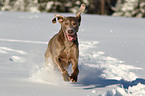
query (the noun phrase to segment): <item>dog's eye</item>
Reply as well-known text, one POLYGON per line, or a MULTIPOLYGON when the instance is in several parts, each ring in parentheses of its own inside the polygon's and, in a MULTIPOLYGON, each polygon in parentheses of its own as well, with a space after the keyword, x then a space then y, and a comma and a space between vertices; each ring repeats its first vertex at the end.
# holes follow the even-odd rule
POLYGON ((68 25, 68 23, 65 23, 65 25, 68 25))
POLYGON ((76 23, 73 23, 73 25, 76 25, 76 23))

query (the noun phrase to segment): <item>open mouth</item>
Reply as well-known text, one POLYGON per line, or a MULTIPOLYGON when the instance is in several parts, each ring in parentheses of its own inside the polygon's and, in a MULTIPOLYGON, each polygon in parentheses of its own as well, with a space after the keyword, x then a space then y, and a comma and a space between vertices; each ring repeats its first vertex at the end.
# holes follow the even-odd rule
POLYGON ((68 41, 72 41, 77 39, 75 38, 78 36, 74 35, 68 35, 67 33, 66 37, 67 35, 68 41))

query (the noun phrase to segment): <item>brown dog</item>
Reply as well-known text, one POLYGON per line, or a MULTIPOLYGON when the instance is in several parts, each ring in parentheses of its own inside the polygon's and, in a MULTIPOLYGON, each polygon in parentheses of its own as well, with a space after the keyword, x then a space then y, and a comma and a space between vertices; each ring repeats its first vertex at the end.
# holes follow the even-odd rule
POLYGON ((52 21, 54 23, 56 23, 56 17, 57 19, 61 25, 61 29, 60 29, 59 33, 58 33, 52 37, 48 44, 48 47, 45 54, 45 63, 47 66, 48 62, 48 59, 51 58, 54 63, 55 63, 62 74, 64 81, 68 81, 77 82, 78 72, 79 74, 78 65, 78 61, 79 53, 78 42, 77 33, 80 25, 81 19, 81 13, 85 10, 85 6, 86 5, 82 4, 76 15, 76 17, 64 17, 60 15, 56 14, 52 21), (69 75, 66 69, 65 68, 69 66, 71 62, 72 66, 72 70, 73 72, 69 77, 69 75))

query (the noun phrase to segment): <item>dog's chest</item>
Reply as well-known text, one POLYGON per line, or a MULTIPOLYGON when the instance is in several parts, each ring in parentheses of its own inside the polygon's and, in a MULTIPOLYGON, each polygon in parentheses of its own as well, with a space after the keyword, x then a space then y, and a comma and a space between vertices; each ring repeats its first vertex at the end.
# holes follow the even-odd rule
POLYGON ((71 54, 73 50, 71 49, 73 48, 66 48, 61 52, 63 53, 60 53, 61 58, 67 60, 67 61, 71 58, 71 54))
POLYGON ((74 47, 74 44, 72 43, 68 43, 64 44, 67 46, 65 46, 63 51, 64 59, 69 59, 71 57, 72 53, 74 50, 73 51, 74 47))
POLYGON ((61 64, 64 64, 62 65, 66 67, 69 66, 70 62, 71 58, 72 60, 72 54, 71 56, 72 49, 71 48, 69 49, 66 48, 60 53, 59 58, 59 62, 60 60, 61 64))
POLYGON ((78 48, 76 44, 72 42, 67 42, 69 43, 65 43, 63 50, 60 52, 59 57, 60 61, 64 66, 68 66, 71 62, 71 60, 77 58, 76 51, 78 48))

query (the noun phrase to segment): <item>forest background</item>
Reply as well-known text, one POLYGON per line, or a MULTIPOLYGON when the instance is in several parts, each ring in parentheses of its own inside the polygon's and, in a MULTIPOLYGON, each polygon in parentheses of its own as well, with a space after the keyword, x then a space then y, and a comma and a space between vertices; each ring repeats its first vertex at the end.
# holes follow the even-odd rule
POLYGON ((82 3, 86 4, 86 8, 87 6, 85 13, 90 14, 108 15, 115 16, 135 17, 141 17, 139 18, 145 17, 145 0, 0 0, 0 11, 15 11, 32 12, 38 12, 36 13, 43 12, 53 12, 70 13, 75 13, 79 7, 81 3, 82 3))

